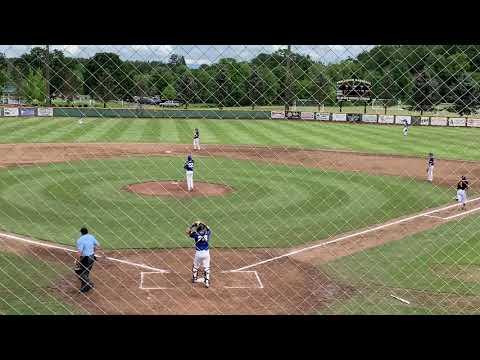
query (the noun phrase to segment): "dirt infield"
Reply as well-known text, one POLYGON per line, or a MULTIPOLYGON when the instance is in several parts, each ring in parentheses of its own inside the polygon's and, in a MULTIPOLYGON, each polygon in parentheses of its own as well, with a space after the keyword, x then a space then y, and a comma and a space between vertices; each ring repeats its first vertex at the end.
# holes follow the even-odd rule
MULTIPOLYGON (((109 252, 109 256, 166 270, 176 275, 175 285, 170 289, 155 289, 145 290, 141 288, 141 269, 131 265, 101 259, 96 265, 93 273, 96 289, 86 296, 76 292, 77 283, 74 273, 56 280, 49 289, 52 293, 90 313, 101 314, 308 314, 352 295, 355 290, 341 284, 322 273, 316 265, 422 231, 432 228, 450 220, 456 209, 445 209, 432 216, 418 216, 411 220, 363 234, 353 236, 327 246, 320 247, 253 267, 248 271, 256 271, 263 287, 250 286, 250 279, 245 288, 225 288, 226 276, 221 272, 248 266, 264 260, 281 256, 293 249, 212 249, 212 287, 206 290, 199 284, 188 283, 193 249, 159 250, 126 250, 109 252)), ((318 168, 339 171, 352 171, 383 175, 393 175, 425 180, 426 159, 332 151, 236 146, 216 146, 210 145, 194 154, 198 156, 213 156, 318 168)), ((9 144, 0 146, 0 166, 14 166, 122 156, 183 156, 191 151, 191 146, 184 145, 136 144, 9 144)), ((480 173, 480 163, 472 162, 444 160, 439 159, 436 164, 434 185, 453 186, 460 175, 465 175, 470 178, 473 188, 478 189, 480 173)), ((0 239, 0 249, 34 257, 71 267, 72 257, 65 251, 19 242, 9 239, 0 239)), ((130 187, 129 191, 140 189, 144 194, 151 195, 161 188, 170 193, 177 191, 178 185, 170 184, 174 188, 165 189, 165 185, 151 184, 130 187)))
POLYGON ((153 181, 134 184, 131 184, 123 188, 123 190, 146 196, 151 196, 184 197, 199 197, 222 196, 226 195, 228 193, 233 191, 232 188, 224 185, 201 182, 195 182, 193 191, 188 191, 186 183, 172 180, 173 181, 153 181))

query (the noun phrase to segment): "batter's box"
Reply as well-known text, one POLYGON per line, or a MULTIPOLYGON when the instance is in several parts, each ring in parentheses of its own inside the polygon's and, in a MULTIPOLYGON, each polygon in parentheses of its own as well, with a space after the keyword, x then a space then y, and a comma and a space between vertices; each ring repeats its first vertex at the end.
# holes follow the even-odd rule
MULTIPOLYGON (((211 277, 211 288, 240 289, 262 289, 263 285, 257 272, 258 271, 222 271, 224 272, 213 273, 211 277)), ((190 274, 183 274, 171 272, 141 272, 140 285, 140 289, 147 290, 163 290, 185 288, 195 286, 191 281, 190 274)))

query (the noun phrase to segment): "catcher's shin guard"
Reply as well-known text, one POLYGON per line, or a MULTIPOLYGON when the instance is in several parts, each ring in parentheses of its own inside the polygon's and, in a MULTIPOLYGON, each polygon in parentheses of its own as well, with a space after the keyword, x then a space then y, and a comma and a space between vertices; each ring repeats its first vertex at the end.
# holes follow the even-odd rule
POLYGON ((205 286, 208 287, 209 287, 210 281, 210 274, 209 267, 208 269, 204 269, 204 274, 205 286))
POLYGON ((195 282, 197 280, 198 272, 198 268, 194 267, 192 267, 192 282, 195 282))

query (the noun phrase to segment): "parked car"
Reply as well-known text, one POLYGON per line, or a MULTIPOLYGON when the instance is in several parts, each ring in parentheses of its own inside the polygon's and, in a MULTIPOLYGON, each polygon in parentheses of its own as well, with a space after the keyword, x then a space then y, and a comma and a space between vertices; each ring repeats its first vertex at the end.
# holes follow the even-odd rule
POLYGON ((159 105, 169 107, 179 107, 181 105, 180 102, 173 100, 168 100, 160 103, 159 105))

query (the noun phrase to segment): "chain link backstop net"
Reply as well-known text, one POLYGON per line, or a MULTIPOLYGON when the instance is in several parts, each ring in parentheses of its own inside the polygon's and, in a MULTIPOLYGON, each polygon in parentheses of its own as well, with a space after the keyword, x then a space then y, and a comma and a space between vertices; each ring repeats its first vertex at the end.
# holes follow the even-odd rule
POLYGON ((480 248, 478 244, 480 204, 477 181, 480 174, 478 141, 480 122, 480 46, 408 45, 190 45, 54 45, 20 46, 0 46, 0 300, 0 314, 470 314, 480 310, 480 248), (83 226, 100 242, 89 277, 82 262, 89 246, 77 244, 83 226), (185 232, 197 220, 207 224, 212 234, 185 232))

